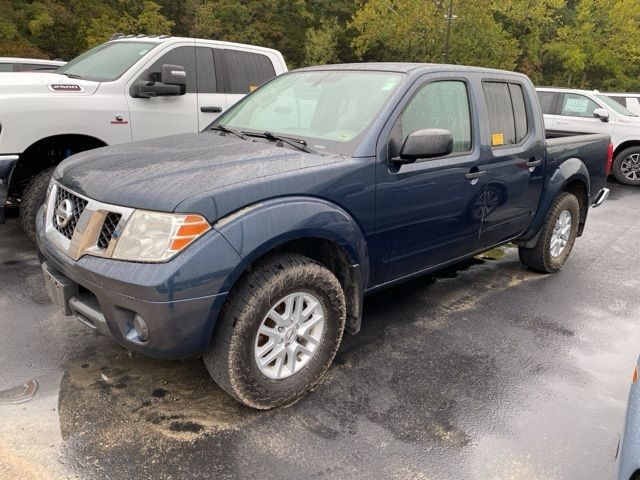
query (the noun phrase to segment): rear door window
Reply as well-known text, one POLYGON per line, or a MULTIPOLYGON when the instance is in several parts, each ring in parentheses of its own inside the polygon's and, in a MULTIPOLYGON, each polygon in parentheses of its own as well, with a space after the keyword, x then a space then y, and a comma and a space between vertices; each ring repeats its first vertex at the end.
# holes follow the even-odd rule
POLYGON ((275 70, 271 61, 266 55, 237 50, 225 49, 215 49, 216 58, 216 66, 220 75, 225 93, 242 94, 249 93, 263 83, 276 76, 275 70))
POLYGON ((218 93, 217 86, 216 75, 214 63, 214 49, 209 47, 197 47, 196 50, 197 76, 197 88, 199 93, 218 93))
POLYGON ((528 125, 526 105, 522 86, 515 83, 484 81, 483 86, 491 131, 491 146, 496 147, 519 144, 528 134, 528 125))
POLYGON ((14 70, 14 64, 10 63, 0 63, 0 72, 13 72, 14 70))
POLYGON ((593 113, 595 109, 600 108, 598 104, 587 97, 583 95, 571 93, 566 93, 563 95, 562 106, 560 114, 566 116, 589 118, 593 118, 593 113))

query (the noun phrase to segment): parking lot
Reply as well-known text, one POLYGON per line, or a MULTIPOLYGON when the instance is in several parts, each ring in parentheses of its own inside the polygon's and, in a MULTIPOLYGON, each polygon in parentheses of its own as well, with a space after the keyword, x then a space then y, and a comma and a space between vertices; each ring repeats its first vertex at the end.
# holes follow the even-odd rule
POLYGON ((0 230, 0 391, 34 380, 38 383, 34 396, 19 404, 11 391, 0 394, 0 478, 178 478, 188 474, 194 478, 374 478, 603 479, 612 477, 632 368, 640 349, 637 248, 640 231, 640 190, 611 183, 612 195, 603 207, 591 211, 587 227, 561 273, 546 277, 520 267, 516 248, 503 247, 435 276, 425 277, 367 297, 361 334, 346 337, 325 382, 295 405, 261 413, 238 405, 211 382, 200 360, 160 361, 133 355, 56 310, 46 296, 37 255, 13 217, 0 230))

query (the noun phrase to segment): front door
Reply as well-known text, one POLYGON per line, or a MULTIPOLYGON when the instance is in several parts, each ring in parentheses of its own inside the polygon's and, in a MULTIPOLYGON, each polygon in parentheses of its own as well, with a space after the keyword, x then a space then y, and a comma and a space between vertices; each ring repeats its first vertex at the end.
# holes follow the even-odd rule
POLYGON ((131 95, 130 89, 125 93, 129 105, 131 130, 134 141, 183 133, 198 132, 198 119, 197 108, 198 102, 196 90, 196 62, 195 45, 184 44, 162 51, 156 59, 135 78, 134 83, 141 80, 159 79, 162 64, 178 65, 184 67, 187 75, 186 94, 176 96, 162 96, 150 98, 137 98, 131 95))
POLYGON ((385 144, 378 156, 376 170, 376 232, 372 244, 372 256, 376 264, 374 282, 379 285, 465 255, 473 251, 479 235, 480 220, 475 218, 469 201, 483 188, 483 178, 467 178, 470 174, 478 171, 480 147, 473 139, 478 137, 472 132, 477 125, 476 114, 470 107, 470 87, 465 79, 441 79, 432 77, 429 81, 416 86, 409 94, 410 98, 389 131, 380 138, 385 144), (391 160, 399 154, 401 145, 411 132, 429 128, 449 129, 454 141, 453 153, 444 157, 418 160, 414 163, 397 166, 391 160))
POLYGON ((487 172, 485 188, 479 195, 478 200, 482 205, 482 227, 478 248, 494 245, 513 238, 524 231, 531 222, 536 212, 541 195, 543 185, 546 157, 545 145, 542 139, 542 126, 539 119, 525 106, 536 100, 534 92, 526 89, 523 84, 517 82, 497 81, 483 81, 483 86, 489 129, 484 135, 488 137, 485 143, 491 146, 491 155, 487 156, 481 169, 487 172))

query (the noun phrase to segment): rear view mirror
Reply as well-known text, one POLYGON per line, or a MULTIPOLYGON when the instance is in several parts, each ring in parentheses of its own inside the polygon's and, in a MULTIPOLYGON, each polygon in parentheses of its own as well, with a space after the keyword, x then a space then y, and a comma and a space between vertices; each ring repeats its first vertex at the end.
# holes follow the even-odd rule
POLYGON ((609 111, 603 108, 598 108, 593 111, 593 117, 597 118, 604 122, 608 122, 609 120, 609 111))
POLYGON ((453 150, 453 138, 450 131, 442 129, 424 129, 412 132, 405 140, 400 151, 399 157, 393 159, 394 163, 411 163, 419 159, 431 158, 444 156, 450 154, 453 150))

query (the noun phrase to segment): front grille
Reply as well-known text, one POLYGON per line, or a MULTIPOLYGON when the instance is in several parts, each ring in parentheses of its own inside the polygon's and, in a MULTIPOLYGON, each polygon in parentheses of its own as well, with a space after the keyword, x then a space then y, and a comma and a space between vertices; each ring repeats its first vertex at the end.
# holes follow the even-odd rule
POLYGON ((87 201, 58 186, 54 205, 53 220, 53 227, 68 239, 71 240, 76 227, 82 213, 87 205, 87 201), (58 210, 66 199, 69 201, 71 206, 70 211, 65 212, 64 216, 60 216, 58 210), (69 214, 67 218, 67 213, 69 214))
POLYGON ((97 245, 99 248, 106 249, 109 245, 117 226, 122 216, 120 213, 109 212, 106 217, 100 233, 97 245))

